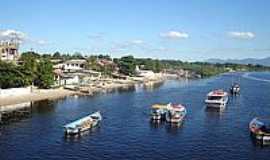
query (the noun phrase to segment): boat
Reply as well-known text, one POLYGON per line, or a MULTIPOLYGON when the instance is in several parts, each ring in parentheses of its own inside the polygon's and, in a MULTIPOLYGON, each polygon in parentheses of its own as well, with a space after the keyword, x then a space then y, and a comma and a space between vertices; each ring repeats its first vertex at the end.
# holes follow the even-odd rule
POLYGON ((234 85, 233 83, 230 89, 231 93, 231 94, 236 95, 236 94, 240 94, 240 85, 238 83, 234 83, 234 85))
POLYGON ((183 105, 179 104, 169 104, 168 109, 168 111, 166 113, 166 121, 170 123, 178 123, 182 122, 187 113, 186 109, 183 105))
POLYGON ((94 113, 82 118, 68 124, 64 126, 65 130, 65 133, 68 135, 73 135, 78 134, 85 131, 97 126, 100 122, 102 119, 102 117, 99 111, 98 111, 94 113))
POLYGON ((225 108, 228 101, 228 93, 224 91, 221 89, 217 90, 215 90, 208 93, 207 96, 206 100, 205 101, 207 107, 211 108, 215 108, 220 109, 225 108))
POLYGON ((160 120, 165 119, 166 111, 167 113, 168 104, 155 104, 151 106, 151 119, 154 120, 160 120))
POLYGON ((267 124, 267 119, 257 118, 257 117, 253 119, 252 119, 250 123, 249 124, 249 129, 252 137, 256 138, 254 139, 262 143, 263 144, 270 144, 270 119, 268 119, 268 123, 267 124))

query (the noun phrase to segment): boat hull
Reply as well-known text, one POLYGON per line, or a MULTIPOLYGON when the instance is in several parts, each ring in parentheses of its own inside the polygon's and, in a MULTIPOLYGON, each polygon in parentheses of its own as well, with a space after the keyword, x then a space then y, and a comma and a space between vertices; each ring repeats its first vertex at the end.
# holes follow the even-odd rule
POLYGON ((249 128, 251 136, 256 142, 258 142, 263 145, 269 145, 270 143, 270 134, 269 129, 264 128, 266 127, 266 126, 264 122, 260 119, 258 118, 254 118, 249 124, 249 128))
POLYGON ((215 100, 216 101, 206 100, 205 103, 208 108, 212 108, 221 109, 225 108, 228 102, 228 97, 224 97, 224 100, 217 101, 215 100))
POLYGON ((79 134, 88 130, 94 127, 98 126, 98 125, 102 119, 101 114, 98 112, 97 112, 90 115, 76 121, 71 123, 64 126, 65 130, 65 134, 68 135, 74 135, 79 134))
POLYGON ((186 115, 187 111, 186 113, 186 109, 183 110, 183 111, 176 113, 172 111, 169 110, 166 114, 166 121, 169 123, 181 123, 184 119, 186 115))
POLYGON ((252 132, 251 130, 250 134, 253 139, 257 142, 263 145, 270 145, 270 135, 257 134, 252 132))

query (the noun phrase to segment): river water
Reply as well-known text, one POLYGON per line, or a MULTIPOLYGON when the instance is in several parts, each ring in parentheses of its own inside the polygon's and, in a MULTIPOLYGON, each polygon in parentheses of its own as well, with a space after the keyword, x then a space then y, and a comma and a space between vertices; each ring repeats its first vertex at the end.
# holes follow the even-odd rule
POLYGON ((217 159, 221 160, 236 159, 240 160, 245 159, 270 159, 270 147, 262 147, 251 140, 247 124, 255 116, 270 116, 270 73, 236 73, 234 74, 226 74, 207 79, 190 81, 168 81, 163 85, 157 88, 152 88, 144 89, 139 87, 134 90, 122 92, 118 92, 92 97, 69 97, 55 101, 45 101, 37 102, 32 108, 32 112, 31 117, 15 122, 2 125, 0 131, 0 160, 27 160, 31 159, 40 160, 62 160, 77 159, 82 160, 86 159, 97 160, 109 159, 118 160, 127 159, 131 160, 138 159, 190 160, 191 159, 206 160, 217 159), (181 103, 187 107, 188 114, 182 126, 178 127, 174 127, 165 123, 157 124, 150 123, 149 118, 149 107, 155 103, 170 103, 168 102, 181 103), (233 81, 240 81, 241 85, 241 96, 231 97, 225 110, 221 112, 209 111, 205 109, 204 102, 205 96, 210 90, 220 88, 228 89, 233 81), (104 118, 99 128, 85 133, 81 137, 65 138, 63 130, 63 125, 97 110, 100 110, 104 118))

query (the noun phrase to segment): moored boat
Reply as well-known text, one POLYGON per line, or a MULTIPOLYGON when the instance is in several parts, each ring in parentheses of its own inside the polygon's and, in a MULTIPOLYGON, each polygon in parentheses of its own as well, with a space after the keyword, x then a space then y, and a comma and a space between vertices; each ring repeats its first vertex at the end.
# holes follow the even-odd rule
POLYGON ((220 89, 221 90, 216 90, 212 91, 207 94, 207 97, 205 101, 207 107, 221 109, 221 108, 225 108, 228 101, 228 93, 220 89))
POLYGON ((270 144, 270 119, 266 120, 268 119, 254 118, 249 124, 249 129, 252 137, 256 138, 254 139, 262 143, 263 144, 270 144))
POLYGON ((231 93, 231 94, 236 95, 236 94, 240 94, 240 85, 238 83, 234 83, 231 87, 230 89, 231 93))
POLYGON ((182 122, 187 113, 186 109, 183 105, 179 104, 169 104, 167 113, 166 114, 166 121, 170 123, 178 123, 182 122))
POLYGON ((165 119, 165 117, 167 110, 168 104, 154 104, 153 106, 152 104, 151 111, 151 119, 154 120, 160 120, 165 119))
POLYGON ((96 112, 87 116, 70 123, 64 126, 65 130, 65 133, 68 135, 73 135, 78 134, 85 131, 97 126, 100 122, 102 119, 102 117, 99 111, 97 112, 96 112))

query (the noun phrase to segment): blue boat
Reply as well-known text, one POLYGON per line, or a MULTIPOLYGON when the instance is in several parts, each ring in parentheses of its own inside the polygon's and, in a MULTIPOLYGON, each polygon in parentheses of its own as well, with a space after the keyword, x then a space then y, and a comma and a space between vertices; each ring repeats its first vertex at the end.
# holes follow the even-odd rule
POLYGON ((102 119, 102 117, 99 111, 97 112, 96 112, 87 116, 70 123, 64 126, 65 130, 65 133, 68 135, 73 135, 78 134, 85 131, 97 126, 100 122, 102 119))

